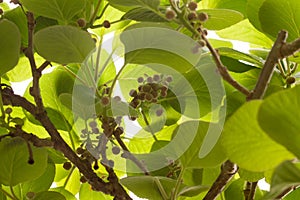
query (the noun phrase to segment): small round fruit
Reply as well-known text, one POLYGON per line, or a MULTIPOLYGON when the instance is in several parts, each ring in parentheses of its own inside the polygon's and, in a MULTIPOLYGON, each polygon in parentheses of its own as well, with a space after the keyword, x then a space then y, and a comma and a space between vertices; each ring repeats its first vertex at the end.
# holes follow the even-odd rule
POLYGON ((86 25, 86 20, 83 18, 81 18, 77 20, 77 25, 78 23, 79 27, 85 27, 86 25))
POLYGON ((198 41, 199 46, 202 47, 206 46, 206 42, 205 41, 201 39, 201 40, 198 41))
POLYGON ((144 78, 142 77, 140 77, 137 79, 138 83, 142 83, 144 80, 144 78))
POLYGON ((93 170, 98 170, 99 168, 98 162, 96 160, 93 167, 95 169, 93 170))
POLYGON ((106 28, 110 28, 111 24, 108 20, 105 20, 103 23, 103 27, 106 28))
POLYGON ((286 83, 290 85, 296 82, 296 81, 295 77, 291 76, 286 79, 286 83))
POLYGON ((103 106, 107 106, 110 102, 110 101, 109 97, 105 96, 101 98, 101 103, 103 106))
POLYGON ((87 181, 87 179, 83 176, 81 176, 80 181, 82 183, 86 183, 87 181))
POLYGON ((137 95, 137 91, 133 89, 131 91, 130 89, 129 95, 132 97, 136 97, 137 95))
POLYGON ((70 170, 72 166, 73 165, 69 162, 66 162, 63 164, 63 168, 66 170, 70 170))
POLYGON ((173 77, 171 76, 167 76, 166 79, 167 82, 169 83, 173 81, 173 77))
POLYGON ((91 121, 89 124, 90 127, 93 128, 97 127, 97 122, 95 121, 91 121))
POLYGON ((187 17, 189 21, 196 20, 197 18, 197 14, 194 12, 190 12, 192 13, 189 13, 187 17))
POLYGON ((191 2, 188 4, 188 8, 192 11, 195 11, 196 10, 198 6, 196 2, 191 2))
POLYGON ((79 147, 76 149, 76 153, 80 155, 82 155, 85 151, 82 147, 79 147))
POLYGON ((109 167, 113 168, 114 166, 114 161, 112 160, 108 160, 108 163, 107 163, 109 167))
POLYGON ((5 111, 6 114, 11 114, 12 112, 12 108, 6 108, 5 111))
POLYGON ((31 157, 28 161, 28 164, 33 165, 34 163, 34 161, 31 157))
POLYGON ((112 153, 116 155, 120 153, 120 148, 118 146, 114 146, 113 148, 112 146, 112 153))
POLYGON ((95 134, 99 134, 100 132, 98 128, 96 127, 94 128, 92 128, 92 132, 95 134))
POLYGON ((156 82, 160 81, 160 75, 156 74, 154 75, 153 76, 153 80, 156 82))
POLYGON ((201 12, 198 14, 198 19, 202 22, 206 22, 207 21, 209 17, 207 13, 201 12))
POLYGON ((115 131, 114 132, 115 135, 120 136, 122 134, 123 134, 124 131, 122 127, 117 127, 115 131))
POLYGON ((35 192, 27 192, 26 195, 27 198, 30 199, 34 199, 35 195, 36 195, 35 192))
POLYGON ((153 78, 152 77, 148 77, 147 80, 148 83, 152 83, 153 82, 153 78))
POLYGON ((176 14, 173 10, 169 9, 168 9, 165 14, 165 17, 169 20, 171 20, 175 18, 176 16, 176 14))

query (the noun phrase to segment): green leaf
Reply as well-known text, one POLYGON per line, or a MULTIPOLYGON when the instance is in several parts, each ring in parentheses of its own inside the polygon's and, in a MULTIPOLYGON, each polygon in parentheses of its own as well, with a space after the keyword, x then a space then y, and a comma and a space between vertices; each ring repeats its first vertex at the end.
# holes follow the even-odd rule
POLYGON ((85 184, 81 184, 81 185, 79 193, 79 199, 82 200, 105 200, 112 199, 111 197, 106 195, 101 192, 92 190, 91 186, 87 183, 83 183, 85 184))
POLYGON ((260 172, 253 172, 239 168, 239 171, 238 172, 240 177, 245 180, 250 182, 254 182, 258 181, 263 178, 264 178, 264 173, 260 172))
POLYGON ((13 186, 26 181, 32 180, 39 177, 44 173, 47 166, 47 158, 48 158, 46 149, 41 148, 31 147, 33 152, 34 164, 28 164, 28 160, 29 156, 27 144, 23 139, 19 138, 3 138, 0 143, 0 159, 3 164, 0 167, 0 184, 6 185, 13 186))
POLYGON ((148 7, 157 10, 159 6, 160 2, 159 0, 121 0, 123 1, 115 0, 109 0, 109 4, 113 6, 122 10, 123 9, 130 9, 138 7, 148 7))
POLYGON ((83 9, 85 3, 81 0, 42 0, 44 1, 36 0, 20 0, 23 6, 24 6, 30 11, 37 15, 39 15, 50 18, 58 20, 63 22, 66 23, 70 22, 71 19, 83 9))
POLYGON ((232 10, 226 9, 202 9, 197 11, 199 14, 199 12, 203 12, 207 13, 209 17, 207 21, 203 24, 204 27, 210 30, 220 30, 235 24, 243 20, 245 18, 244 17, 240 12, 232 10))
MULTIPOLYGON (((225 82, 225 86, 227 94, 227 113, 226 111, 227 116, 229 116, 238 108, 245 103, 245 96, 238 91, 230 85, 226 83, 225 82)), ((243 73, 236 73, 232 72, 230 73, 233 78, 241 84, 247 88, 250 89, 254 88, 255 86, 261 70, 259 69, 253 69, 243 73)), ((283 89, 283 85, 282 80, 279 74, 278 73, 274 73, 272 78, 270 82, 265 96, 268 96, 283 89)))
POLYGON ((63 195, 66 199, 67 200, 77 200, 77 198, 71 193, 65 189, 63 188, 65 187, 58 187, 56 188, 52 188, 48 191, 52 191, 57 192, 63 195))
POLYGON ((22 46, 27 46, 28 44, 28 28, 26 15, 24 15, 24 12, 20 6, 17 7, 7 12, 5 12, 4 18, 8 19, 9 20, 15 24, 18 28, 20 32, 21 36, 21 42, 22 46))
MULTIPOLYGON (((287 159, 293 158, 293 155, 288 152, 285 148, 269 138, 267 134, 263 132, 259 125, 257 120, 256 120, 259 108, 263 101, 255 100, 257 101, 251 101, 246 103, 242 106, 229 118, 225 124, 223 132, 221 136, 221 142, 226 153, 228 157, 231 161, 236 163, 242 168, 250 171, 257 172, 262 172, 273 168, 283 161, 287 159)), ((271 122, 274 124, 274 121, 271 122)))
POLYGON ((154 63, 156 64, 166 65, 158 68, 166 72, 171 71, 166 68, 172 68, 179 72, 185 72, 190 69, 198 63, 201 53, 201 51, 193 53, 193 48, 198 47, 196 42, 189 37, 186 36, 168 28, 156 27, 146 27, 130 27, 123 32, 120 36, 120 41, 124 44, 125 48, 125 63, 148 64, 152 67, 154 63), (181 41, 175 43, 173 41, 181 41))
POLYGON ((246 16, 246 14, 247 0, 201 0, 198 5, 199 5, 199 8, 202 9, 214 8, 225 9, 235 10, 241 13, 245 16, 246 16))
POLYGON ((57 192, 51 191, 43 191, 45 192, 41 192, 37 193, 33 199, 34 200, 46 200, 44 199, 51 200, 66 200, 66 198, 61 194, 57 192))
POLYGON ((283 1, 279 0, 265 0, 260 9, 259 10, 259 19, 261 23, 261 27, 264 32, 276 38, 279 31, 284 29, 289 33, 288 42, 297 39, 300 35, 300 18, 299 14, 300 10, 300 5, 298 0, 287 0, 283 1))
POLYGON ((34 180, 23 183, 21 185, 23 195, 26 195, 27 192, 34 192, 36 193, 48 190, 52 184, 54 180, 55 172, 55 166, 53 162, 49 162, 45 171, 41 176, 34 180))
POLYGON ((83 62, 87 55, 94 49, 95 45, 93 40, 88 33, 77 28, 69 26, 63 26, 58 25, 54 26, 51 26, 42 30, 37 32, 34 36, 35 44, 37 51, 41 56, 50 61, 57 62, 62 64, 73 63, 79 63, 83 62))
POLYGON ((258 114, 258 120, 259 124, 266 133, 274 140, 283 146, 299 158, 300 158, 300 145, 299 147, 300 139, 299 132, 300 128, 300 124, 298 123, 300 118, 300 113, 298 112, 300 108, 300 103, 299 105, 300 97, 299 93, 300 91, 300 86, 296 86, 295 88, 289 89, 276 93, 265 99, 265 100, 262 104, 258 114))
MULTIPOLYGON (((179 125, 178 129, 179 129, 186 134, 191 134, 196 130, 198 131, 197 132, 194 138, 190 138, 192 141, 188 148, 180 158, 181 163, 184 168, 196 168, 213 167, 218 165, 225 161, 226 157, 223 152, 223 150, 221 146, 219 141, 210 152, 208 155, 203 158, 199 158, 199 152, 206 134, 209 133, 209 127, 211 132, 214 129, 218 130, 218 125, 212 123, 210 124, 205 122, 193 121, 189 121, 179 125)), ((183 146, 179 144, 178 146, 183 146)))
POLYGON ((251 65, 255 65, 257 67, 262 67, 264 63, 264 60, 259 57, 258 57, 254 55, 248 54, 241 52, 238 51, 231 48, 221 47, 223 48, 218 48, 218 52, 219 52, 221 56, 225 56, 231 58, 233 58, 237 60, 241 60, 253 64, 251 65))
POLYGON ((292 191, 286 196, 285 196, 283 200, 297 200, 300 195, 300 188, 298 188, 292 191))
POLYGON ((264 200, 273 199, 276 197, 288 188, 292 186, 295 186, 300 184, 300 167, 299 163, 293 163, 289 161, 286 161, 276 168, 273 174, 270 191, 264 198, 264 200))
POLYGON ((10 70, 14 68, 17 64, 19 59, 19 55, 21 44, 21 36, 18 28, 15 24, 8 20, 4 19, 0 20, 0 47, 1 45, 0 52, 0 76, 1 76, 10 70))
POLYGON ((220 37, 228 39, 243 41, 252 44, 267 48, 271 48, 273 44, 273 41, 264 34, 260 32, 256 29, 254 27, 249 21, 249 19, 246 19, 242 21, 229 27, 222 30, 220 30, 216 32, 220 37))
POLYGON ((129 19, 137 21, 141 21, 156 22, 166 22, 167 20, 161 15, 157 12, 154 12, 154 11, 147 8, 142 7, 138 7, 138 8, 133 9, 127 12, 126 13, 122 18, 125 19, 129 19))
POLYGON ((208 190, 210 187, 208 186, 198 185, 196 186, 187 186, 182 189, 179 193, 178 195, 181 196, 192 197, 197 195, 208 190))
MULTIPOLYGON (((70 176, 65 178, 61 180, 59 181, 61 182, 57 182, 57 186, 59 187, 63 187, 68 191, 74 195, 75 195, 79 192, 80 188, 80 178, 81 176, 79 171, 76 167, 71 173, 71 171, 67 171, 63 168, 60 169, 68 176, 70 176), (69 178, 70 179, 66 182, 66 179, 67 178, 69 178), (67 183, 68 184, 64 184, 66 183, 67 183)), ((56 174, 57 176, 57 173, 56 174)))
MULTIPOLYGON (((163 199, 162 195, 159 188, 160 186, 158 185, 161 185, 163 190, 165 191, 168 196, 170 196, 171 192, 175 186, 176 184, 176 180, 164 177, 141 176, 140 176, 136 176, 138 177, 127 177, 120 180, 120 183, 126 187, 136 195, 141 198, 146 198, 150 200, 154 200, 163 199)), ((185 187, 182 183, 181 188, 185 187)))
POLYGON ((250 0, 252 1, 248 1, 247 6, 247 15, 249 19, 249 20, 254 27, 260 31, 262 30, 261 28, 261 24, 259 18, 259 11, 261 7, 265 0, 250 0))
POLYGON ((233 181, 225 191, 224 193, 225 199, 231 200, 229 199, 239 200, 243 200, 245 199, 244 192, 243 193, 245 181, 241 179, 236 179, 238 180, 233 181))
MULTIPOLYGON (((6 195, 2 192, 2 190, 0 190, 0 200, 7 200, 7 199, 6 195)), ((0 184, 0 188, 2 189, 2 186, 0 184)))
MULTIPOLYGON (((12 82, 19 82, 30 79, 32 77, 30 63, 29 64, 28 59, 25 55, 21 55, 18 63, 14 68, 6 73, 7 78, 12 82)), ((37 67, 38 66, 40 66, 44 61, 45 60, 36 53, 34 55, 37 67)))

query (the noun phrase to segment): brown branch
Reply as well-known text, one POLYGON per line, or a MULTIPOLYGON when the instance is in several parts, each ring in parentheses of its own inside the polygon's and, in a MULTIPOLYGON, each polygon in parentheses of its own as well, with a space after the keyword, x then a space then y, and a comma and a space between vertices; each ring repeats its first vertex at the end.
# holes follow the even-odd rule
MULTIPOLYGON (((35 23, 33 14, 27 11, 28 27, 28 46, 24 52, 28 58, 31 66, 33 79, 33 85, 30 89, 30 93, 34 98, 36 106, 23 97, 14 94, 10 87, 1 88, 3 101, 5 105, 20 106, 32 114, 42 125, 46 130, 51 137, 51 141, 53 142, 53 147, 57 150, 61 151, 64 155, 67 158, 75 165, 88 181, 94 190, 99 191, 114 196, 116 200, 129 200, 131 199, 127 193, 120 184, 110 183, 111 182, 106 183, 93 171, 92 167, 81 159, 71 148, 63 139, 49 118, 44 108, 43 102, 40 94, 39 81, 42 72, 37 69, 33 53, 33 32, 35 23)), ((46 61, 39 69, 43 69, 47 63, 46 61)))
POLYGON ((131 153, 121 138, 118 134, 114 134, 115 137, 118 143, 125 152, 124 153, 125 157, 135 163, 135 165, 136 165, 142 170, 145 175, 150 175, 150 174, 146 166, 131 153))
MULTIPOLYGON (((37 70, 36 61, 35 63, 33 48, 33 37, 35 25, 35 21, 33 13, 29 12, 26 13, 28 24, 28 46, 24 51, 24 52, 30 63, 32 74, 33 79, 32 84, 33 84, 31 88, 30 89, 30 93, 34 98, 35 102, 37 106, 37 112, 41 113, 45 111, 40 93, 39 80, 41 76, 41 71, 37 70)), ((44 66, 43 64, 42 67, 44 66)))
POLYGON ((248 200, 252 200, 254 199, 257 186, 257 183, 259 182, 247 182, 247 186, 245 190, 244 189, 245 199, 248 200))
POLYGON ((278 200, 283 198, 291 192, 296 189, 297 186, 293 186, 289 187, 286 189, 275 198, 275 200, 278 200))
POLYGON ((218 195, 222 192, 227 183, 231 180, 235 173, 236 174, 238 170, 238 169, 237 165, 228 160, 223 164, 221 168, 221 172, 216 180, 213 184, 210 189, 206 195, 203 199, 204 200, 212 200, 216 199, 218 195))
POLYGON ((227 69, 223 64, 220 58, 220 56, 216 49, 214 49, 210 43, 201 29, 200 28, 200 32, 203 34, 201 36, 202 38, 205 42, 207 47, 211 53, 213 58, 215 62, 219 72, 222 77, 222 78, 239 91, 245 95, 248 96, 250 95, 250 91, 245 87, 232 78, 227 69))
POLYGON ((273 74, 275 66, 279 59, 282 58, 281 49, 285 43, 287 38, 288 33, 285 31, 280 31, 276 40, 268 56, 261 72, 259 78, 255 87, 253 91, 247 98, 249 100, 258 99, 262 99, 273 74))
POLYGON ((16 128, 16 130, 10 133, 11 137, 20 137, 27 141, 32 143, 34 146, 39 147, 53 147, 54 143, 49 139, 44 139, 40 138, 35 135, 31 133, 28 133, 19 128, 16 128))

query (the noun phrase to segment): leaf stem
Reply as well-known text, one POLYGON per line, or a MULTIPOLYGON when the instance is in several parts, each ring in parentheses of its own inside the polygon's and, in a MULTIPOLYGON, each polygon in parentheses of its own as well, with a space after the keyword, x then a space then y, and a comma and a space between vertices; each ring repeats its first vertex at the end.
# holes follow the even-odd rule
POLYGON ((0 191, 5 194, 5 195, 13 200, 16 200, 14 196, 13 196, 5 190, 4 189, 0 187, 0 191))
POLYGON ((157 136, 156 138, 155 134, 152 129, 146 115, 144 111, 143 110, 142 108, 141 113, 142 115, 145 123, 146 123, 147 126, 150 130, 152 136, 155 141, 158 141, 157 136))
POLYGON ((89 24, 93 24, 95 19, 96 19, 96 16, 100 7, 100 6, 103 1, 104 0, 99 0, 94 11, 92 16, 89 22, 89 24))
POLYGON ((65 188, 67 185, 75 169, 75 166, 71 166, 73 167, 71 168, 69 173, 64 183, 63 187, 65 188))
POLYGON ((10 190, 14 200, 18 200, 18 198, 15 193, 12 186, 8 186, 10 187, 10 190))
MULTIPOLYGON (((90 26, 91 29, 100 28, 104 26, 103 22, 102 24, 94 25, 90 26)), ((124 19, 120 19, 115 21, 110 22, 111 25, 117 23, 121 22, 122 21, 126 21, 124 19)))
POLYGON ((174 188, 173 194, 172 195, 171 200, 176 200, 177 198, 177 194, 178 196, 179 190, 182 182, 182 178, 184 173, 184 170, 186 169, 182 168, 178 177, 177 178, 176 184, 174 188))
POLYGON ((157 177, 154 177, 154 180, 160 192, 163 199, 164 200, 168 200, 169 199, 167 194, 161 183, 157 177))
MULTIPOLYGON (((5 113, 2 97, 2 87, 0 90, 0 101, 1 115, 0 117, 4 120, 5 118, 5 113)), ((1 76, 0 78, 0 88, 1 86, 1 76)))

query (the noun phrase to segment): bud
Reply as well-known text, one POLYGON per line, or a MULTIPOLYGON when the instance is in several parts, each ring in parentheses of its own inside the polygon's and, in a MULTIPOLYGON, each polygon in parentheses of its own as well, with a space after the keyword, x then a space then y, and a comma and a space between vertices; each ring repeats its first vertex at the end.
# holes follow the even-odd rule
POLYGON ((198 14, 198 19, 202 22, 206 22, 208 19, 209 18, 207 13, 201 12, 198 14))
POLYGON ((81 18, 77 20, 77 25, 78 23, 79 27, 85 27, 86 25, 86 20, 83 18, 81 18))
POLYGON ((195 11, 196 10, 198 5, 197 4, 196 2, 190 2, 188 5, 188 7, 191 11, 195 11))
POLYGON ((168 9, 165 14, 165 17, 169 20, 171 20, 175 18, 176 14, 173 10, 169 9, 168 9))
POLYGON ((110 28, 111 25, 109 21, 107 20, 106 19, 103 23, 103 27, 106 28, 110 28))

